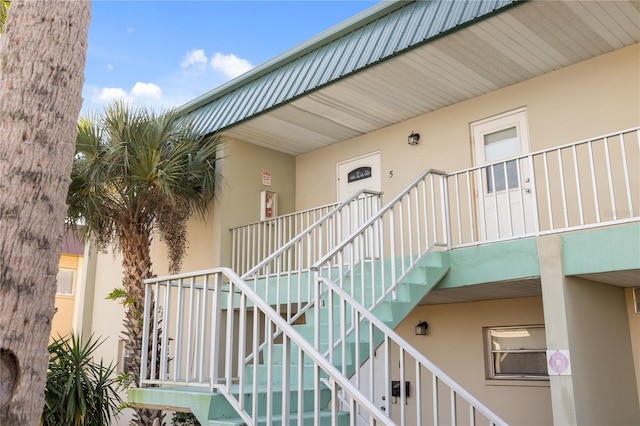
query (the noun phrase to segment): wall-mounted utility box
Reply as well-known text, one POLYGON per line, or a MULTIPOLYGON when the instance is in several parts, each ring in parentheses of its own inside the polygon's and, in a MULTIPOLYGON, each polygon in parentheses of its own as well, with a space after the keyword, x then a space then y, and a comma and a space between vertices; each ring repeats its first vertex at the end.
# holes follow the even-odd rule
MULTIPOLYGON (((391 384, 391 396, 396 397, 400 397, 401 395, 401 390, 400 381, 392 381, 391 384)), ((407 398, 410 397, 410 384, 409 380, 404 382, 405 386, 405 394, 407 398)))

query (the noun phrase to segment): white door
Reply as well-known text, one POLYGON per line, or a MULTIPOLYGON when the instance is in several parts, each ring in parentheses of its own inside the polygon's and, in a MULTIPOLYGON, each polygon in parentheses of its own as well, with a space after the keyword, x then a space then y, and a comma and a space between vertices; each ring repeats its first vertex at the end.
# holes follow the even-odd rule
POLYGON ((528 129, 525 109, 521 109, 472 124, 475 160, 476 165, 490 164, 479 169, 476 175, 480 239, 487 240, 505 238, 522 235, 533 231, 534 222, 530 164, 526 158, 518 159, 513 158, 529 152, 528 129))
MULTIPOLYGON (((341 202, 351 197, 359 191, 364 189, 381 192, 381 179, 380 156, 379 151, 369 154, 344 161, 337 164, 337 187, 338 201, 341 202)), ((354 203, 352 208, 345 212, 342 217, 342 237, 348 236, 369 218, 372 214, 373 205, 363 202, 354 203)))

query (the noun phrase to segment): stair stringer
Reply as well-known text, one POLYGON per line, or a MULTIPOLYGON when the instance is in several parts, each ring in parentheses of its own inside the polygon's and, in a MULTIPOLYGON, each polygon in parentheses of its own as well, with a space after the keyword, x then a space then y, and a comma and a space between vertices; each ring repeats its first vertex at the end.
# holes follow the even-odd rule
MULTIPOLYGON (((394 330, 432 289, 436 287, 446 275, 450 269, 449 253, 445 251, 429 251, 422 256, 409 271, 405 273, 396 287, 395 296, 391 292, 382 300, 374 305, 360 304, 365 308, 370 311, 390 328, 394 330)), ((364 343, 360 343, 360 358, 357 363, 351 358, 345 372, 346 377, 351 377, 355 374, 356 363, 360 368, 371 357, 367 350, 370 346, 367 338, 364 343)), ((304 325, 293 326, 300 330, 301 334, 311 342, 313 326, 304 325)), ((355 335, 351 333, 347 337, 349 354, 355 353, 355 335)), ((383 341, 382 333, 373 332, 373 347, 378 348, 383 341)), ((334 359, 341 359, 341 351, 334 351, 334 359)), ((354 272, 352 279, 359 280, 358 272, 354 272)), ((322 306, 321 310, 327 311, 329 306, 322 306)), ((327 319, 327 315, 321 315, 324 323, 327 319)), ((328 348, 325 347, 325 357, 328 357, 328 348)), ((349 280, 345 280, 345 286, 349 287, 349 280)), ((313 316, 314 306, 309 313, 313 316)), ((370 276, 365 282, 372 282, 370 276)))

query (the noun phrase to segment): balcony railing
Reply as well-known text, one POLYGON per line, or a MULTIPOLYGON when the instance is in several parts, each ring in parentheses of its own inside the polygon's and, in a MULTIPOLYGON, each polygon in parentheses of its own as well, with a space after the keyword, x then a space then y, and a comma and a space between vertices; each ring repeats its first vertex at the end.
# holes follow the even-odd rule
POLYGON ((640 219, 640 180, 637 175, 640 168, 640 127, 630 129, 543 150, 448 174, 448 219, 451 248, 504 240, 634 221, 640 219))
POLYGON ((298 270, 308 269, 310 261, 312 263, 329 250, 346 235, 353 231, 380 208, 380 193, 373 191, 363 190, 341 203, 334 203, 238 227, 232 229, 232 269, 242 276, 249 271, 266 274, 265 265, 253 271, 263 261, 304 233, 306 240, 292 251, 287 258, 280 258, 279 267, 298 270))

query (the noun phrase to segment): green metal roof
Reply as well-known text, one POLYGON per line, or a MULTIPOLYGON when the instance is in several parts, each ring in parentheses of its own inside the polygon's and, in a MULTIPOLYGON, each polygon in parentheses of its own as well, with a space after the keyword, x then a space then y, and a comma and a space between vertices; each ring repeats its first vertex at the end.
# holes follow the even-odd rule
POLYGON ((185 114, 185 118, 193 121, 197 130, 204 134, 221 130, 248 119, 397 55, 402 52, 418 46, 491 15, 496 11, 519 2, 516 0, 421 0, 417 1, 384 1, 315 37, 295 48, 184 105, 180 108, 185 114))

